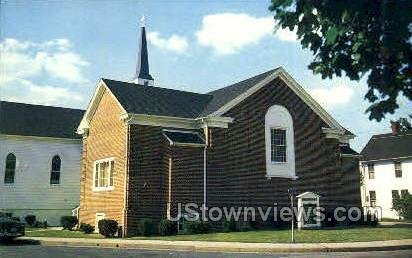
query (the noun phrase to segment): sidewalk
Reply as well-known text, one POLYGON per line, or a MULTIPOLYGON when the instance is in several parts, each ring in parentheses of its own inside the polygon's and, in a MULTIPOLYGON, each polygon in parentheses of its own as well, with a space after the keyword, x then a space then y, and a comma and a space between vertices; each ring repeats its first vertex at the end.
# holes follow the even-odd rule
POLYGON ((145 240, 117 239, 96 239, 74 238, 60 238, 38 237, 22 237, 21 239, 39 241, 40 245, 55 246, 97 247, 116 248, 149 249, 160 250, 190 251, 201 252, 241 252, 264 253, 297 252, 329 252, 370 251, 383 251, 407 249, 412 249, 412 239, 383 241, 363 242, 333 243, 284 244, 276 243, 251 243, 229 242, 184 241, 145 240))

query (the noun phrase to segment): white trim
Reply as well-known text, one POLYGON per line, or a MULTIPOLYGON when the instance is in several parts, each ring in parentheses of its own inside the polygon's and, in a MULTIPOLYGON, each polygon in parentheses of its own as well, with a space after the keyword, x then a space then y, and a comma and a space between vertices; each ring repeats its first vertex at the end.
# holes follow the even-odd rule
POLYGON ((231 109, 256 92, 260 89, 267 85, 272 81, 277 78, 282 79, 288 87, 298 95, 312 110, 321 117, 323 121, 327 123, 330 127, 345 132, 345 129, 325 110, 305 91, 303 87, 298 84, 287 72, 283 67, 278 67, 274 72, 269 75, 264 79, 231 101, 227 103, 216 111, 211 114, 211 116, 221 116, 231 109))
POLYGON ((90 121, 91 121, 95 113, 104 94, 106 90, 110 93, 117 103, 121 109, 123 114, 127 112, 125 110, 118 100, 110 90, 101 78, 98 83, 95 91, 92 98, 89 103, 89 104, 77 129, 77 134, 82 134, 87 133, 87 129, 89 128, 90 121))
MULTIPOLYGON (((404 156, 406 157, 402 157, 388 158, 383 159, 367 160, 360 160, 360 163, 368 163, 372 162, 385 161, 391 161, 391 162, 395 160, 401 160, 408 159, 412 158, 412 156, 404 156)), ((359 155, 363 156, 362 154, 359 155)))
POLYGON ((287 109, 283 106, 279 105, 272 105, 267 111, 265 115, 265 153, 266 175, 267 178, 276 177, 289 178, 296 179, 295 168, 295 161, 294 132, 293 119, 291 115, 287 109), (286 131, 286 162, 272 162, 272 152, 271 129, 281 129, 286 131))
POLYGON ((349 143, 349 140, 354 138, 356 136, 352 135, 346 134, 346 132, 338 129, 330 128, 322 128, 322 132, 324 133, 326 138, 332 138, 337 139, 342 143, 349 143))
POLYGON ((99 233, 98 222, 101 220, 105 219, 106 215, 104 214, 106 213, 99 212, 95 213, 95 233, 99 233), (98 216, 101 216, 102 218, 98 220, 98 216))
POLYGON ((185 129, 200 129, 206 127, 213 127, 228 128, 229 123, 233 122, 233 119, 229 117, 211 117, 191 118, 173 117, 167 116, 149 115, 145 114, 123 113, 120 118, 126 122, 126 124, 132 124, 147 125, 165 127, 169 127, 185 129))
POLYGON ((82 141, 82 139, 81 138, 77 139, 73 138, 64 138, 50 137, 32 136, 18 135, 4 134, 0 134, 0 138, 11 138, 17 140, 26 140, 30 139, 44 141, 55 141, 65 143, 71 143, 76 142, 81 143, 82 141))
POLYGON ((111 158, 106 158, 98 160, 95 160, 93 164, 93 177, 92 188, 93 192, 108 191, 114 190, 114 180, 115 182, 114 176, 115 172, 113 167, 113 186, 111 186, 108 184, 110 186, 104 187, 96 187, 95 184, 96 166, 96 165, 101 163, 108 162, 109 164, 109 175, 107 179, 110 183, 110 172, 112 168, 111 167, 112 162, 110 161, 113 161, 113 165, 115 165, 115 158, 113 157, 109 157, 111 158))

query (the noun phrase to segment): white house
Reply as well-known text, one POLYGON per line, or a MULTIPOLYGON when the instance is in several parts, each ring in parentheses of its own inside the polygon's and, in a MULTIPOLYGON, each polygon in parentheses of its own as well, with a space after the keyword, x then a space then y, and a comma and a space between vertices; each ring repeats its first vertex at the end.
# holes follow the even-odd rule
POLYGON ((362 157, 360 163, 363 182, 361 186, 362 205, 365 207, 375 207, 380 210, 382 218, 399 218, 398 214, 392 210, 392 201, 407 192, 412 193, 412 131, 400 133, 398 129, 400 124, 392 123, 392 133, 377 135, 372 136, 372 137, 364 148, 361 153, 362 157))
POLYGON ((60 225, 60 216, 72 214, 72 210, 79 205, 82 139, 75 135, 75 129, 82 117, 84 111, 80 110, 0 101, 0 212, 23 218, 29 214, 35 215, 38 221, 47 221, 49 225, 60 225))

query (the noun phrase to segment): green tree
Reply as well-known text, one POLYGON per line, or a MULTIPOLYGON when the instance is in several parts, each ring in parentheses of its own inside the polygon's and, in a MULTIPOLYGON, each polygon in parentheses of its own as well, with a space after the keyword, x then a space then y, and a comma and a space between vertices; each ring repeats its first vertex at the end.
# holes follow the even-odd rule
POLYGON ((408 220, 412 220, 412 196, 410 193, 406 193, 399 198, 394 199, 392 209, 396 211, 397 212, 399 216, 403 217, 403 218, 408 220))
POLYGON ((314 58, 308 67, 316 74, 321 74, 323 79, 346 75, 352 80, 358 80, 364 76, 368 76, 367 83, 369 88, 365 97, 371 104, 366 111, 369 115, 370 120, 374 119, 380 121, 388 113, 394 113, 398 107, 397 98, 400 93, 412 101, 412 12, 412 0, 272 0, 269 10, 273 12, 277 24, 283 28, 296 29, 298 37, 303 48, 309 49, 314 53, 314 58))

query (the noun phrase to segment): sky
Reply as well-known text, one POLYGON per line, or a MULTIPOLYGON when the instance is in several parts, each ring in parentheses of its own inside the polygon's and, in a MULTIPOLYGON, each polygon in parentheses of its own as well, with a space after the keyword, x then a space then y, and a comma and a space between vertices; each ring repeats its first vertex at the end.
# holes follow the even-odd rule
POLYGON ((191 1, 187 0, 129 1, 125 0, 61 1, 46 1, 0 0, 0 96, 2 100, 86 109, 100 77, 128 81, 133 78, 135 71, 141 15, 145 16, 148 39, 150 72, 155 79, 155 86, 204 93, 239 81, 277 67, 282 66, 343 126, 358 136, 351 141, 351 146, 359 152, 373 134, 390 132, 390 120, 405 117, 411 112, 412 104, 403 97, 399 98, 401 108, 394 115, 388 115, 382 122, 370 121, 364 112, 369 105, 364 98, 367 89, 366 78, 356 81, 351 81, 345 77, 323 80, 307 68, 313 57, 309 51, 302 48, 294 33, 288 30, 275 29, 275 23, 268 9, 270 1, 229 1, 207 0, 191 1))

